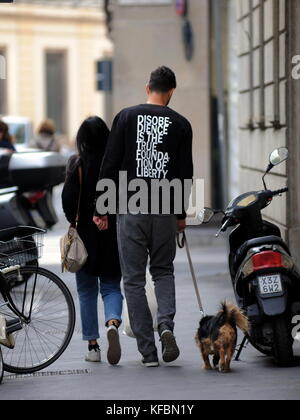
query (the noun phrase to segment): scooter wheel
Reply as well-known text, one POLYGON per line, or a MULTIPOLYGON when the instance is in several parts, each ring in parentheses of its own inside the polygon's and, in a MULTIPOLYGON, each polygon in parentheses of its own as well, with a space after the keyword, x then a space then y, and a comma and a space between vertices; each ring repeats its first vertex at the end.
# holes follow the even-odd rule
POLYGON ((261 353, 267 356, 272 356, 273 354, 272 348, 270 347, 264 346, 256 343, 252 340, 250 338, 250 342, 253 347, 261 353))
POLYGON ((288 367, 292 366, 294 360, 293 347, 293 340, 291 330, 291 323, 289 323, 286 316, 281 316, 274 318, 273 322, 274 344, 274 355, 276 364, 281 367, 288 367))

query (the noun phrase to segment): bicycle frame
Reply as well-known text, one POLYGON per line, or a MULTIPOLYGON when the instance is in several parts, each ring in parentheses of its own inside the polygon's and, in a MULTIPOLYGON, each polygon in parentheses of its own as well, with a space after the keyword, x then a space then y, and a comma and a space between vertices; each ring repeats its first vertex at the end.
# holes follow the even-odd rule
MULTIPOLYGON (((27 281, 26 279, 24 293, 22 305, 22 312, 16 307, 10 293, 9 288, 6 282, 5 275, 4 273, 18 272, 20 265, 15 267, 10 267, 6 269, 0 269, 0 293, 3 298, 5 303, 0 306, 6 306, 23 322, 28 323, 31 321, 31 317, 34 298, 36 286, 37 278, 37 271, 36 271, 31 299, 30 305, 29 316, 26 316, 24 313, 27 291, 27 281)), ((36 268, 38 268, 38 264, 35 264, 36 268)))

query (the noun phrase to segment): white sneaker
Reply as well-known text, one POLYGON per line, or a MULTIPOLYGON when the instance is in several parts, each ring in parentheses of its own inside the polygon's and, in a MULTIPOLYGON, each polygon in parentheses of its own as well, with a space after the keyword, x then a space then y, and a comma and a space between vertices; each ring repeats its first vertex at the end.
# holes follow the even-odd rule
POLYGON ((118 364, 121 358, 121 349, 119 335, 118 328, 114 325, 112 325, 108 327, 107 332, 108 345, 107 358, 108 362, 112 365, 114 365, 118 364))
POLYGON ((9 334, 11 335, 8 335, 6 339, 0 339, 0 344, 10 349, 14 349, 15 347, 15 339, 13 335, 14 334, 9 334))
POLYGON ((101 351, 99 347, 100 346, 95 346, 95 347, 88 351, 87 355, 86 353, 85 361, 90 362, 98 363, 101 362, 101 351))

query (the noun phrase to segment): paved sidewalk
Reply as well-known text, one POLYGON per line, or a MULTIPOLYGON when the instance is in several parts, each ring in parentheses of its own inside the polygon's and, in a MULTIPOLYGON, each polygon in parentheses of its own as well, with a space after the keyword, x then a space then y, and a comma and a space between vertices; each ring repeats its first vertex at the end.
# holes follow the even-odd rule
MULTIPOLYGON (((300 399, 300 361, 299 367, 288 369, 277 369, 270 359, 263 356, 249 346, 242 355, 242 361, 233 363, 233 372, 227 375, 203 371, 200 354, 193 341, 199 318, 199 312, 186 257, 185 251, 179 249, 176 261, 177 291, 178 310, 176 320, 176 334, 182 354, 179 360, 170 365, 163 364, 157 369, 146 369, 140 365, 140 356, 136 348, 135 340, 121 335, 123 354, 120 366, 110 367, 106 361, 106 352, 105 329, 102 324, 101 333, 104 338, 101 342, 103 364, 91 364, 83 361, 87 346, 81 341, 80 323, 77 319, 76 329, 70 346, 60 359, 46 370, 33 375, 19 377, 9 374, 5 375, 3 383, 0 387, 0 400, 27 400, 31 399, 62 400, 84 400, 88 399, 103 400, 190 400, 213 399, 300 399)), ((226 239, 216 239, 214 235, 216 228, 191 228, 187 232, 204 303, 207 313, 215 313, 220 301, 226 298, 233 299, 227 267, 226 239)), ((47 235, 45 251, 41 265, 60 275, 58 239, 67 227, 59 207, 60 224, 47 235)), ((78 309, 78 304, 75 289, 74 275, 64 274, 63 279, 72 291, 78 309)), ((103 323, 103 308, 100 300, 100 316, 103 323)), ((300 358, 300 346, 296 345, 296 353, 300 358)))

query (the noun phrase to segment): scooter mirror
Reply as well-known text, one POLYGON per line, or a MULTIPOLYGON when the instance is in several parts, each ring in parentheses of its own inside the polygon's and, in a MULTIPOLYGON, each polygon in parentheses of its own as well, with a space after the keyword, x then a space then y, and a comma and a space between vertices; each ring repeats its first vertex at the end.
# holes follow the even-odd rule
POLYGON ((212 209, 206 208, 204 208, 204 209, 200 211, 198 215, 198 219, 201 224, 204 224, 209 223, 215 214, 215 213, 212 209))
POLYGON ((272 166, 276 166, 282 163, 288 159, 289 153, 288 149, 284 147, 274 150, 270 156, 270 163, 272 166))

